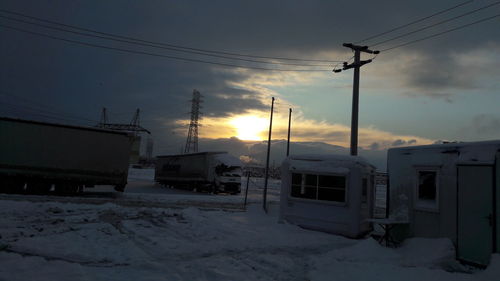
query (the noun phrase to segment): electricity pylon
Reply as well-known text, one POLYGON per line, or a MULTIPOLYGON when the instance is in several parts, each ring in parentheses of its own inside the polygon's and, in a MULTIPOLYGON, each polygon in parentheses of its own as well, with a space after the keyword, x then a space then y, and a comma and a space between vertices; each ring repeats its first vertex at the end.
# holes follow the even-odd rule
POLYGON ((202 96, 198 90, 194 89, 193 92, 193 96, 191 100, 192 104, 192 108, 190 113, 191 117, 188 134, 184 151, 184 153, 198 152, 198 127, 200 126, 199 119, 201 114, 200 110, 201 106, 200 104, 202 101, 202 96))

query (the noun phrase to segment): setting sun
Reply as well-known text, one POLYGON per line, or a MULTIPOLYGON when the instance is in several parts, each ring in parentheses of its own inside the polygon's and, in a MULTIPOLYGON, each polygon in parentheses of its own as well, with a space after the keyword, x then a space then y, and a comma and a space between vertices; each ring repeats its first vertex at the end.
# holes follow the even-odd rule
POLYGON ((241 116, 235 118, 230 121, 231 125, 233 125, 237 133, 236 137, 242 140, 262 140, 264 134, 267 129, 268 123, 267 119, 255 116, 241 116))

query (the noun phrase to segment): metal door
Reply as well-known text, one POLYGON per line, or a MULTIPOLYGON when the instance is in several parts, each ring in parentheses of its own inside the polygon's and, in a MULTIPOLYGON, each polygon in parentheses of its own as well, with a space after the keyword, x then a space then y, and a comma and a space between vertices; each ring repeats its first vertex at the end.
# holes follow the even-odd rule
POLYGON ((500 152, 497 152, 496 157, 496 163, 495 174, 494 178, 496 179, 494 191, 495 199, 495 203, 493 203, 494 210, 496 214, 495 218, 496 226, 494 233, 496 233, 496 246, 496 252, 499 253, 500 251, 500 152))
POLYGON ((493 178, 494 166, 471 166, 467 165, 458 167, 458 194, 457 217, 457 230, 458 234, 457 249, 457 255, 458 259, 468 262, 481 265, 488 265, 493 248, 493 178))

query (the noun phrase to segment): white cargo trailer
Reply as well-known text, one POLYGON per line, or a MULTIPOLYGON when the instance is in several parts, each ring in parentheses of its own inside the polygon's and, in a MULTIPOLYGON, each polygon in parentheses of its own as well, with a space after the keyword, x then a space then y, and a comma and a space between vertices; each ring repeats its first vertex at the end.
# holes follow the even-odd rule
POLYGON ((118 132, 96 128, 65 125, 1 117, 0 122, 0 191, 18 193, 26 192, 31 193, 47 193, 54 185, 57 192, 71 193, 82 190, 83 186, 102 185, 114 185, 116 190, 123 191, 127 181, 128 167, 130 151, 130 139, 126 133, 118 132))
POLYGON ((161 184, 176 187, 210 191, 217 192, 227 192, 235 194, 241 192, 241 175, 242 177, 241 161, 237 158, 228 154, 227 152, 204 152, 191 154, 173 155, 157 156, 156 162, 155 181, 161 184))

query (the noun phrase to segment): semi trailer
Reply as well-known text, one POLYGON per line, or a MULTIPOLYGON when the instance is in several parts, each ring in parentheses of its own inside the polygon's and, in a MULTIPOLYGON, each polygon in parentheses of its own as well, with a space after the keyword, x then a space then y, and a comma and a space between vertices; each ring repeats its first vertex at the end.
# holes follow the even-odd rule
POLYGON ((53 190, 60 193, 73 193, 95 185, 113 185, 117 191, 123 191, 127 182, 131 140, 127 133, 113 131, 91 127, 75 126, 19 119, 0 117, 0 192, 11 193, 30 193, 43 194, 53 190))
POLYGON ((241 161, 237 158, 228 154, 227 152, 204 152, 188 154, 174 155, 157 156, 156 160, 155 181, 161 184, 179 188, 197 189, 197 191, 226 192, 236 194, 241 192, 241 178, 242 174, 241 161))

